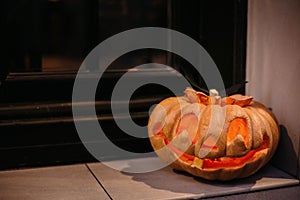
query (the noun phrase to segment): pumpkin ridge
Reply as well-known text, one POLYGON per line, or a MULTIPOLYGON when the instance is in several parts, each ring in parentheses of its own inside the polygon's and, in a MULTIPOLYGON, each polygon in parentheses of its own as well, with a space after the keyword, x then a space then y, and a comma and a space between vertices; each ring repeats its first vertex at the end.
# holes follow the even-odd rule
POLYGON ((247 106, 245 110, 247 113, 250 119, 252 128, 252 146, 253 148, 257 148, 262 144, 263 140, 263 136, 265 131, 264 130, 264 124, 260 123, 264 120, 261 119, 261 117, 253 107, 249 106, 247 106))
POLYGON ((276 117, 272 114, 270 110, 260 103, 256 102, 254 102, 253 106, 255 107, 257 112, 265 122, 264 124, 266 128, 266 132, 268 136, 269 136, 271 141, 270 142, 272 145, 272 150, 271 148, 269 159, 265 161, 265 163, 269 161, 275 152, 276 149, 278 145, 280 134, 279 135, 278 123, 276 117))

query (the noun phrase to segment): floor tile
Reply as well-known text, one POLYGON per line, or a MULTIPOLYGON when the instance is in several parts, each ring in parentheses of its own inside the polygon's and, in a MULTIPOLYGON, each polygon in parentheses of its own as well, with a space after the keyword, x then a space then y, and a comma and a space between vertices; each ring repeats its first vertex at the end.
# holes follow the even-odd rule
MULTIPOLYGON (((174 172, 171 168, 167 167, 160 170, 146 173, 126 173, 115 170, 108 167, 102 163, 90 163, 88 165, 109 194, 114 199, 130 200, 137 199, 170 199, 193 198, 198 198, 218 196, 254 191, 265 189, 276 188, 284 186, 295 185, 299 183, 299 181, 285 173, 271 166, 267 166, 254 175, 248 178, 226 182, 213 182, 194 177, 185 173, 174 172)), ((120 166, 124 165, 124 168, 130 166, 133 160, 127 160, 125 161, 110 161, 120 166)), ((149 163, 149 159, 155 159, 153 158, 139 158, 146 163, 149 163)))
POLYGON ((61 166, 27 169, 6 171, 0 171, 0 199, 9 200, 20 199, 29 200, 58 200, 62 199, 67 200, 77 200, 109 199, 109 198, 97 181, 89 171, 86 165, 82 164, 77 165, 61 166))

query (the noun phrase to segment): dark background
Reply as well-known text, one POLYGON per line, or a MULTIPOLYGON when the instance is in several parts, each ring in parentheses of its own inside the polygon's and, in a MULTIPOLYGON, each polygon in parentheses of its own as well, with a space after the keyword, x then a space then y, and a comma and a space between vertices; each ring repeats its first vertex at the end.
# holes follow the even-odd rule
MULTIPOLYGON (((47 0, 5 0, 0 3, 1 26, 0 39, 0 134, 0 168, 6 168, 80 162, 91 161, 95 159, 86 151, 77 135, 73 122, 71 106, 72 88, 76 73, 86 55, 98 44, 113 35, 129 29, 148 26, 170 28, 181 32, 191 37, 201 44, 208 52, 216 63, 223 78, 228 94, 239 92, 244 94, 245 74, 246 29, 247 0, 210 1, 161 0, 142 1, 138 0, 47 0)), ((106 89, 104 93, 96 93, 96 108, 100 123, 107 131, 107 135, 114 143, 122 148, 135 152, 147 152, 152 150, 148 140, 132 137, 122 132, 115 124, 110 109, 110 96, 114 85, 122 75, 131 68, 141 64, 154 62, 169 65, 186 77, 196 89, 208 90, 201 77, 191 65, 184 59, 171 53, 155 49, 144 49, 127 53, 113 62, 103 76, 98 84, 106 89)), ((130 103, 130 115, 127 120, 131 117, 140 125, 147 125, 149 107, 172 94, 168 89, 158 85, 148 85, 142 87, 134 94, 130 103)), ((145 77, 158 76, 172 79, 175 75, 163 69, 154 69, 150 71, 142 71, 133 72, 132 81, 145 77)), ((92 66, 86 69, 86 73, 79 78, 86 80, 97 78, 98 66, 92 66)), ((125 106, 120 102, 120 111, 125 106)))

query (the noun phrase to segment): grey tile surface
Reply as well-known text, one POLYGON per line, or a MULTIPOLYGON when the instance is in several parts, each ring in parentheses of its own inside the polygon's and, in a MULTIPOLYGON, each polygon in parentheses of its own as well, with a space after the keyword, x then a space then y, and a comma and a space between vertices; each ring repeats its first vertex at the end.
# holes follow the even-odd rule
POLYGON ((208 200, 208 199, 219 200, 242 200, 240 199, 247 200, 299 200, 300 198, 300 187, 298 184, 297 186, 287 187, 274 189, 272 190, 265 190, 254 192, 240 194, 225 196, 209 198, 205 198, 208 200))
MULTIPOLYGON (((92 163, 88 165, 110 195, 114 199, 130 200, 137 199, 171 199, 194 198, 212 197, 216 196, 234 194, 245 192, 256 191, 264 189, 276 188, 284 186, 297 185, 299 181, 274 167, 270 166, 265 167, 253 176, 244 179, 231 181, 227 183, 206 181, 202 179, 194 177, 184 173, 175 172, 168 167, 154 172, 133 174, 121 172, 108 167, 102 163, 92 163)), ((111 161, 126 167, 130 166, 131 160, 127 160, 125 161, 111 161)), ((148 159, 154 159, 152 158, 143 158, 147 164, 148 159)))
POLYGON ((97 181, 92 175, 86 166, 82 164, 78 165, 62 166, 27 169, 7 171, 0 171, 0 200, 18 200, 22 199, 27 200, 48 200, 72 199, 70 200, 85 199, 89 200, 96 199, 109 199, 109 198, 97 181))
MULTIPOLYGON (((134 174, 126 173, 111 169, 102 163, 89 163, 89 167, 101 183, 99 184, 87 167, 84 164, 64 166, 5 171, 0 171, 0 200, 27 199, 40 199, 38 200, 49 199, 100 199, 110 199, 101 186, 103 186, 112 199, 130 200, 139 199, 192 199, 213 197, 213 199, 287 199, 299 199, 300 191, 299 181, 279 170, 271 166, 266 167, 254 176, 244 179, 224 183, 220 182, 213 182, 194 177, 184 173, 176 172, 169 168, 164 168, 154 172, 134 174), (283 186, 291 186, 295 185, 297 186, 281 188, 283 186), (272 190, 266 190, 264 189, 277 188, 272 190)), ((119 165, 130 166, 133 160, 127 160, 125 161, 113 161, 119 165)), ((144 158, 140 161, 147 163, 155 158, 144 158)))

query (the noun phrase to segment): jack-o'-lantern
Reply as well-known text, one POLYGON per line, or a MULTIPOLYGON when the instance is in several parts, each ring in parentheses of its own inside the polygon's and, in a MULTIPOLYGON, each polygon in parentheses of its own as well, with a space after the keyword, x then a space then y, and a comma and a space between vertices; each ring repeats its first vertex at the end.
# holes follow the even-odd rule
POLYGON ((278 145, 279 135, 278 124, 275 117, 272 112, 259 102, 253 101, 252 97, 237 94, 228 97, 220 98, 216 91, 212 90, 210 96, 205 95, 188 87, 185 92, 185 96, 179 97, 171 97, 164 100, 157 105, 151 114, 148 125, 148 132, 151 143, 158 156, 163 160, 170 163, 170 166, 175 169, 185 171, 196 176, 211 180, 228 180, 246 177, 255 173, 271 159, 278 145))

